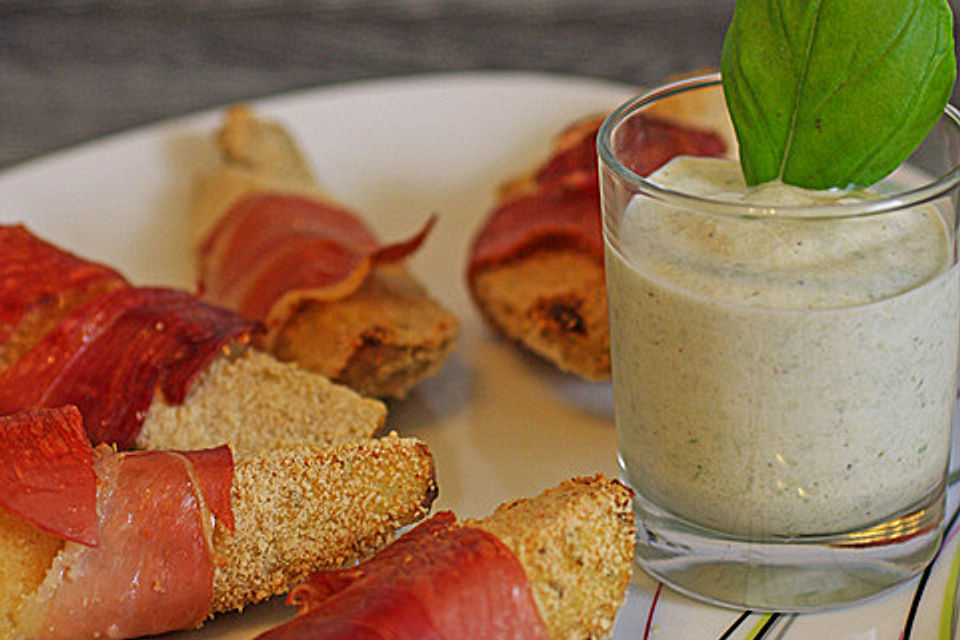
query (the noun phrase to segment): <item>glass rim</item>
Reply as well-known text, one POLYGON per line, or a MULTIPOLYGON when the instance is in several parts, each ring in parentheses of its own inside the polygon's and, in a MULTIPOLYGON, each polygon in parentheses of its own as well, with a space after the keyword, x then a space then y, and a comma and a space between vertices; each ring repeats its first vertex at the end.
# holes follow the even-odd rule
MULTIPOLYGON (((653 103, 686 91, 721 85, 721 74, 717 72, 684 78, 645 91, 630 98, 607 115, 598 131, 596 146, 601 168, 607 167, 637 191, 676 207, 736 217, 779 217, 811 220, 827 218, 835 219, 870 215, 898 210, 925 203, 942 196, 960 183, 960 163, 920 186, 866 200, 830 204, 831 215, 804 215, 804 211, 823 210, 823 205, 775 205, 734 202, 692 194, 663 187, 636 173, 621 163, 611 149, 610 140, 615 128, 634 113, 653 103)), ((939 121, 945 119, 960 136, 960 110, 948 103, 939 121)))

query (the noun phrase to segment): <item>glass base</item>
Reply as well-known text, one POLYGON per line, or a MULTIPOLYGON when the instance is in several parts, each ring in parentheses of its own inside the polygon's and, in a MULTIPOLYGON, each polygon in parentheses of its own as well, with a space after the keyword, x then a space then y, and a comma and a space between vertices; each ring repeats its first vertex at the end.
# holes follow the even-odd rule
POLYGON ((918 574, 933 558, 941 541, 945 493, 942 485, 921 503, 888 521, 863 529, 830 536, 809 536, 795 539, 779 538, 760 541, 751 541, 704 529, 664 512, 640 497, 634 499, 638 530, 636 561, 646 571, 675 589, 697 599, 718 605, 760 611, 809 612, 841 607, 877 596, 918 574))

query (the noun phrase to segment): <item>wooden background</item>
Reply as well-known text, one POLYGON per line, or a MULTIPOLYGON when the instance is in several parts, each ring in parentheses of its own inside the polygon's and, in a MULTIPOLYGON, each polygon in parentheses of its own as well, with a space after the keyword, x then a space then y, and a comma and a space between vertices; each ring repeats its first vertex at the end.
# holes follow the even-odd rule
POLYGON ((221 104, 296 89, 354 80, 450 70, 519 69, 584 75, 650 85, 671 73, 718 65, 723 36, 733 11, 733 0, 419 0, 241 1, 214 0, 125 2, 0 0, 0 169, 54 149, 139 125, 221 104))
POLYGON ((229 2, 221 0, 102 3, 73 0, 54 2, 0 2, 0 167, 97 136, 232 101, 338 82, 440 71, 488 69, 524 69, 602 77, 636 83, 652 83, 671 72, 718 64, 723 34, 732 13, 732 1, 681 2, 632 0, 585 1, 465 0, 339 0, 324 2, 229 2))

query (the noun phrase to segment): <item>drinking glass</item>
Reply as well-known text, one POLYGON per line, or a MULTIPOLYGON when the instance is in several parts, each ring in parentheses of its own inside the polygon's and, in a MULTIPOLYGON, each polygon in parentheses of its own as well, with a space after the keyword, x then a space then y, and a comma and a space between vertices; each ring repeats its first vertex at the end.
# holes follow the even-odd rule
POLYGON ((737 165, 735 137, 724 109, 719 75, 672 82, 629 101, 606 118, 598 137, 616 424, 621 475, 634 491, 638 533, 637 561, 645 570, 683 592, 716 603, 760 610, 815 611, 869 598, 917 574, 932 559, 942 536, 946 482, 955 405, 960 305, 956 241, 958 184, 960 180, 960 114, 950 105, 926 140, 900 168, 866 193, 829 193, 810 201, 795 198, 778 187, 751 189, 745 202, 727 195, 739 183, 728 174, 737 165), (673 161, 649 177, 634 172, 652 139, 651 123, 680 118, 726 141, 726 158, 673 161), (705 181, 716 168, 727 183, 705 181))

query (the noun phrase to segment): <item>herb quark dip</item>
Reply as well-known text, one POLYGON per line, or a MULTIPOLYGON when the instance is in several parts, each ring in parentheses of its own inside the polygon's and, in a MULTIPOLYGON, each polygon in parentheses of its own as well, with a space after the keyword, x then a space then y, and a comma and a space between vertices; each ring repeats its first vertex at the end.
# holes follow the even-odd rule
POLYGON ((934 205, 854 218, 831 217, 830 208, 839 203, 871 197, 871 193, 817 192, 775 183, 747 189, 735 160, 678 158, 648 178, 667 189, 718 200, 804 207, 801 215, 740 218, 672 209, 652 198, 635 198, 625 214, 617 246, 609 248, 607 262, 619 447, 626 478, 644 498, 692 523, 733 535, 755 538, 836 533, 883 521, 910 508, 939 488, 948 459, 952 409, 955 402, 960 303, 960 283, 947 228, 934 205))

